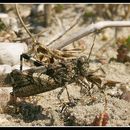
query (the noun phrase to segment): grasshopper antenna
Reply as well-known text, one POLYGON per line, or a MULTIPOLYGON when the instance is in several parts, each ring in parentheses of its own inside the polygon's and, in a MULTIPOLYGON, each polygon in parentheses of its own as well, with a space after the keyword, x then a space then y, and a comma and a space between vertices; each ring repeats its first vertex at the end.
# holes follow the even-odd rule
MULTIPOLYGON (((90 49, 90 51, 87 59, 88 65, 89 67, 89 62, 90 58, 94 45, 96 37, 97 31, 96 32, 94 36, 93 43, 90 49)), ((92 17, 92 22, 95 23, 95 19, 96 18, 92 17)))
POLYGON ((38 42, 36 40, 31 33, 27 28, 24 23, 21 17, 18 9, 17 4, 15 4, 15 7, 17 15, 22 25, 28 34, 32 39, 34 43, 38 42))
POLYGON ((88 64, 90 59, 90 58, 94 45, 96 37, 96 33, 94 36, 93 43, 90 50, 87 60, 88 64))
MULTIPOLYGON (((21 17, 18 9, 17 4, 15 4, 15 6, 16 12, 20 22, 28 34, 32 39, 34 43, 38 43, 37 42, 34 37, 33 37, 31 33, 26 27, 21 17)), ((23 67, 23 59, 25 54, 21 54, 20 57, 20 71, 22 71, 23 67)), ((26 55, 27 60, 28 58, 28 56, 26 55)))
MULTIPOLYGON (((36 45, 38 42, 33 36, 29 30, 28 30, 23 21, 21 17, 18 9, 17 4, 15 4, 15 6, 16 12, 20 22, 26 31, 28 35, 32 38, 34 44, 35 42, 36 45)), ((27 59, 28 61, 30 58, 30 56, 26 54, 21 54, 20 57, 20 71, 22 71, 23 67, 23 58, 27 59)), ((30 50, 31 53, 31 50, 33 50, 34 46, 34 45, 33 43, 32 49, 30 50)))

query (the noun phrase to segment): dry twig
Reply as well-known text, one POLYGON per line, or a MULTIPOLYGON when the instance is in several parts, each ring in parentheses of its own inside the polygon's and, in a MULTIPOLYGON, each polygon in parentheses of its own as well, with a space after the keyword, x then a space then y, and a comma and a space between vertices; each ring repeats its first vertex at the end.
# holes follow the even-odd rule
POLYGON ((77 19, 76 17, 75 23, 68 28, 65 32, 52 41, 46 46, 49 46, 56 41, 61 38, 68 32, 76 26, 80 19, 82 15, 80 15, 80 17, 79 15, 77 19))
POLYGON ((79 31, 73 34, 67 39, 65 39, 59 43, 57 42, 54 43, 48 46, 50 48, 57 49, 61 49, 75 41, 80 39, 92 33, 97 32, 98 32, 103 29, 111 27, 130 27, 130 22, 128 21, 101 21, 103 22, 99 22, 95 24, 92 24, 88 26, 85 28, 80 29, 79 31))

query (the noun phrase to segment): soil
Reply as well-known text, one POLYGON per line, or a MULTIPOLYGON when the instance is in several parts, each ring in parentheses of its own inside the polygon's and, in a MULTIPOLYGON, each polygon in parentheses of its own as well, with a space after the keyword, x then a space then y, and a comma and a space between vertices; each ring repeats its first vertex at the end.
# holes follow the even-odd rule
MULTIPOLYGON (((13 106, 8 106, 4 107, 5 111, 0 113, 0 126, 92 126, 96 125, 95 120, 102 123, 101 121, 106 119, 100 119, 100 114, 107 113, 109 118, 105 120, 107 121, 106 126, 130 126, 130 92, 129 88, 130 84, 130 62, 125 63, 121 63, 116 61, 116 60, 109 62, 111 58, 117 58, 117 51, 118 47, 116 43, 115 29, 111 28, 108 28, 103 30, 103 31, 96 35, 96 38, 93 50, 90 59, 90 66, 89 71, 97 70, 100 66, 103 69, 104 73, 100 70, 94 74, 98 76, 102 76, 102 80, 105 82, 110 81, 117 82, 117 84, 103 88, 106 97, 104 95, 102 91, 95 86, 92 89, 92 97, 90 97, 85 89, 81 90, 81 87, 72 83, 67 86, 69 93, 72 98, 73 103, 69 103, 66 91, 65 90, 61 96, 62 103, 57 99, 57 95, 61 88, 58 88, 54 90, 36 95, 31 97, 24 102, 21 101, 15 109, 13 106), (107 103, 104 101, 107 97, 107 103)), ((39 41, 43 43, 48 43, 53 40, 56 36, 60 34, 61 29, 63 33, 63 26, 68 27, 72 22, 74 18, 77 14, 81 12, 80 10, 88 5, 69 5, 62 13, 57 14, 58 19, 60 22, 54 23, 49 27, 48 26, 48 31, 44 33, 44 36, 39 38, 39 41), (60 26, 61 22, 61 17, 64 25, 60 26)), ((85 46, 85 51, 81 55, 88 55, 92 44, 94 36, 93 34, 86 37, 82 38, 80 42, 85 46)), ((120 28, 117 32, 117 37, 128 37, 130 30, 129 28, 120 28)), ((70 37, 68 36, 82 27, 80 26, 84 27, 92 22, 91 18, 88 18, 88 22, 87 20, 86 23, 77 26, 66 35, 65 38, 70 37)), ((96 17, 96 22, 106 20, 103 16, 96 17)), ((95 5, 89 5, 87 11, 93 11, 95 5)), ((4 85, 3 81, 0 82, 0 87, 12 87, 9 85, 4 85)), ((70 45, 65 48, 69 49, 73 48, 73 45, 70 45)), ((75 44, 79 46, 79 41, 76 41, 75 44)), ((5 77, 1 76, 2 81, 5 77)), ((26 9, 26 6, 22 7, 26 9)), ((30 5, 28 9, 30 11, 30 5)), ((43 26, 42 29, 46 29, 43 26)))

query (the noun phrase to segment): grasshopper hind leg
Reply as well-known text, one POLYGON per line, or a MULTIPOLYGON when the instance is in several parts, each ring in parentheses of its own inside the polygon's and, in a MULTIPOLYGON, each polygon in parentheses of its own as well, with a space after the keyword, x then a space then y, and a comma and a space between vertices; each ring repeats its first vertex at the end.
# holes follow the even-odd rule
POLYGON ((78 82, 81 88, 80 92, 81 92, 88 95, 89 97, 90 95, 91 100, 94 101, 95 99, 95 98, 92 94, 91 90, 93 89, 94 85, 95 84, 91 84, 91 85, 85 81, 83 80, 78 79, 78 82), (84 87, 87 92, 86 94, 86 92, 82 92, 82 91, 84 87))
POLYGON ((60 101, 61 105, 62 103, 64 107, 64 105, 67 106, 65 105, 72 107, 74 107, 77 103, 79 99, 76 99, 70 96, 69 92, 67 88, 67 85, 63 86, 63 87, 58 94, 57 97, 60 101), (70 102, 64 103, 63 101, 63 104, 60 98, 61 95, 65 89, 66 89, 68 100, 70 102))
POLYGON ((66 88, 67 95, 69 102, 71 102, 71 98, 68 91, 67 86, 68 85, 64 85, 59 92, 57 96, 57 97, 60 102, 62 102, 60 98, 61 95, 66 88))

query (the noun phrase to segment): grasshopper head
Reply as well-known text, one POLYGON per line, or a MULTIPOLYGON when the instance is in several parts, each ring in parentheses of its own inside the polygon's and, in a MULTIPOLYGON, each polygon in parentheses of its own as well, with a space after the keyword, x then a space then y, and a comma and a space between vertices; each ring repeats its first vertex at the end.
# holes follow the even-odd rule
POLYGON ((87 73, 87 72, 89 65, 88 60, 86 56, 82 56, 78 58, 77 65, 79 70, 81 74, 81 75, 85 76, 87 73))

